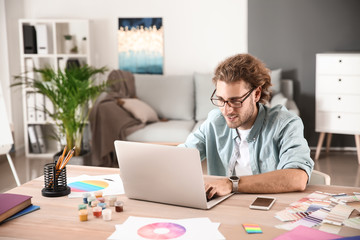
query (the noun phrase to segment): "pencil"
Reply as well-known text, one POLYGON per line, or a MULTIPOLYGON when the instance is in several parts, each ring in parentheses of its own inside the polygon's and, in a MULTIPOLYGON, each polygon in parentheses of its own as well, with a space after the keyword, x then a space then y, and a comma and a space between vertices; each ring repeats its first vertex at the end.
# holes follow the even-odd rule
POLYGON ((67 148, 67 146, 65 146, 62 154, 58 159, 58 161, 57 161, 55 169, 58 170, 61 165, 62 162, 64 158, 67 148))
MULTIPOLYGON (((61 156, 62 158, 61 157, 61 162, 58 167, 58 165, 57 163, 56 168, 55 181, 58 178, 61 172, 61 171, 69 161, 72 157, 75 151, 75 147, 73 147, 73 149, 69 151, 65 158, 65 161, 63 157, 65 152, 65 147, 64 150, 63 155, 61 156)), ((49 188, 50 187, 53 185, 53 181, 51 180, 49 184, 49 188)), ((58 163, 59 163, 60 159, 59 157, 58 163)))
POLYGON ((62 161, 62 165, 60 166, 60 170, 63 169, 72 157, 75 151, 75 147, 72 147, 74 148, 70 151, 69 152, 64 161, 62 161))

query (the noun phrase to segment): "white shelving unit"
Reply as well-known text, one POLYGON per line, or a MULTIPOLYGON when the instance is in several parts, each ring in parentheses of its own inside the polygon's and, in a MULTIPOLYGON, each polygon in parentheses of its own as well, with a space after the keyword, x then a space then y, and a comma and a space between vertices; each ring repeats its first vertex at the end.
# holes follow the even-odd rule
MULTIPOLYGON (((51 66, 57 71, 59 68, 64 69, 69 59, 77 59, 82 64, 91 64, 90 51, 90 20, 80 20, 76 19, 72 20, 46 19, 19 19, 19 26, 21 72, 28 74, 28 77, 33 77, 34 73, 30 71, 34 68, 41 68, 47 66, 51 66), (23 26, 35 26, 37 43, 37 53, 26 53, 25 49, 24 38, 23 26), (77 51, 73 52, 69 52, 69 48, 65 47, 65 35, 72 35, 72 47, 77 46, 77 51)), ((34 90, 29 88, 23 87, 22 91, 24 112, 24 124, 25 152, 27 157, 52 157, 56 152, 60 151, 60 147, 58 141, 51 137, 57 131, 55 122, 50 117, 45 115, 44 106, 48 106, 49 102, 40 94, 34 95, 34 90), (29 126, 31 129, 33 125, 36 130, 41 129, 44 144, 42 149, 38 150, 32 148, 29 137, 29 126)))
POLYGON ((360 53, 325 53, 316 55, 316 132, 320 132, 320 135, 315 156, 316 161, 319 157, 325 134, 327 134, 327 152, 330 146, 332 134, 350 134, 355 136, 355 140, 358 156, 358 161, 360 165, 360 75, 360 53))

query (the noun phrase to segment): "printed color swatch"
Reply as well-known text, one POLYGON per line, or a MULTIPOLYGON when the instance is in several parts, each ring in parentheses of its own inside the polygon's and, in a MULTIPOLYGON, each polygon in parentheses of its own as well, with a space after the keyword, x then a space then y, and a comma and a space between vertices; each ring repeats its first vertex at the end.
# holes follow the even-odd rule
POLYGON ((243 224, 243 226, 246 232, 250 234, 257 233, 262 233, 262 231, 258 224, 243 224))
POLYGON ((78 181, 70 183, 68 185, 71 189, 72 192, 89 192, 102 190, 108 187, 109 185, 107 182, 98 180, 85 180, 81 181, 78 181))
POLYGON ((149 239, 173 239, 181 236, 186 233, 186 229, 182 226, 178 224, 172 223, 162 222, 158 222, 160 223, 154 223, 146 225, 140 228, 137 232, 139 236, 149 239))

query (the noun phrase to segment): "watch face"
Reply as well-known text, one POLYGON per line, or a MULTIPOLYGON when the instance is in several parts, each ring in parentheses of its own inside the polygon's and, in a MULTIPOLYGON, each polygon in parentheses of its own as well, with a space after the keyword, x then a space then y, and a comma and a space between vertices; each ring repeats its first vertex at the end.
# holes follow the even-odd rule
POLYGON ((234 181, 239 180, 239 177, 235 176, 231 176, 230 178, 229 176, 229 179, 234 181))

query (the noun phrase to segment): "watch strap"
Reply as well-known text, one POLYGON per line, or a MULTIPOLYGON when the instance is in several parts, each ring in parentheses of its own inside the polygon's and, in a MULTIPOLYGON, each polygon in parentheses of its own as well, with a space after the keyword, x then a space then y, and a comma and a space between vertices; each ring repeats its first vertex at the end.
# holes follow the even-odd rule
POLYGON ((238 186, 240 179, 240 177, 234 176, 230 177, 229 178, 229 179, 232 183, 232 191, 233 193, 237 193, 239 192, 238 190, 238 186))
POLYGON ((233 185, 232 190, 233 193, 238 193, 238 186, 240 178, 236 180, 234 180, 232 181, 233 185))

